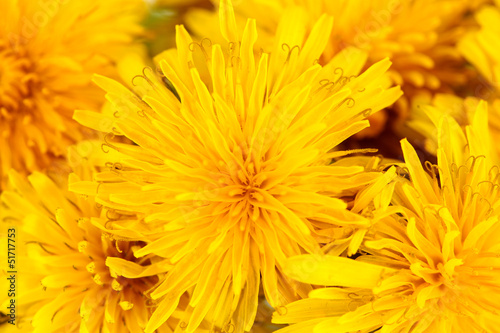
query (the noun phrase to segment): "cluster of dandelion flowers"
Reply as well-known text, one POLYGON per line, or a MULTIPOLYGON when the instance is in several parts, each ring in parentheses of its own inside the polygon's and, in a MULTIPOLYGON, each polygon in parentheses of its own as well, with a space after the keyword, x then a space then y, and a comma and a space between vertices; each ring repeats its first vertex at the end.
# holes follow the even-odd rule
MULTIPOLYGON (((343 50, 350 47, 358 48, 367 52, 368 58, 365 69, 384 58, 388 57, 393 64, 388 74, 394 83, 402 86, 405 95, 397 102, 396 117, 389 120, 398 128, 408 115, 411 99, 423 91, 436 92, 449 92, 453 88, 464 86, 472 72, 465 66, 465 62, 456 46, 458 40, 464 33, 464 28, 460 23, 464 21, 468 10, 472 5, 470 1, 412 0, 393 1, 339 0, 341 1, 293 0, 253 1, 241 1, 235 6, 237 26, 241 29, 247 17, 258 17, 259 34, 266 37, 261 39, 258 46, 266 50, 272 48, 274 36, 282 30, 292 31, 287 38, 293 39, 293 33, 310 30, 324 12, 334 17, 335 23, 332 30, 322 32, 330 37, 319 61, 327 62, 343 50), (294 26, 284 26, 279 18, 288 15, 293 17, 294 26)), ((186 15, 187 25, 200 37, 206 36, 208 28, 212 36, 217 36, 215 29, 216 15, 206 9, 194 8, 186 15)), ((387 113, 381 111, 370 118, 372 126, 363 132, 363 136, 377 135, 383 130, 388 117, 387 113)))
MULTIPOLYGON (((73 183, 69 188, 79 194, 95 195, 100 204, 120 211, 138 213, 145 217, 143 232, 152 242, 134 253, 139 256, 154 254, 164 257, 173 266, 162 283, 150 296, 161 300, 145 331, 152 332, 170 316, 182 294, 190 291, 192 314, 183 321, 183 331, 193 332, 197 329, 214 329, 238 332, 248 331, 253 325, 261 284, 269 304, 277 306, 306 295, 311 286, 293 283, 281 273, 281 267, 287 257, 304 253, 319 253, 319 243, 332 239, 327 229, 353 224, 368 224, 367 220, 346 210, 346 204, 336 197, 353 193, 378 177, 379 173, 364 173, 364 168, 329 165, 331 158, 345 153, 332 151, 339 143, 368 125, 365 117, 393 103, 401 94, 399 87, 385 89, 380 79, 391 63, 387 60, 380 62, 358 77, 342 77, 332 81, 335 67, 359 67, 360 58, 341 57, 325 69, 316 63, 328 38, 323 32, 331 29, 332 19, 323 16, 306 39, 302 48, 279 45, 272 55, 254 53, 254 45, 258 39, 255 20, 249 20, 240 40, 230 3, 223 1, 221 7, 221 30, 229 46, 207 42, 195 44, 182 26, 177 27, 177 49, 164 52, 159 63, 164 79, 148 68, 134 81, 138 96, 111 79, 97 76, 95 82, 107 91, 107 98, 115 105, 114 132, 107 136, 103 148, 109 154, 109 163, 119 163, 119 170, 98 173, 94 182, 73 183), (112 142, 113 135, 124 135, 136 144, 112 142), (175 91, 169 91, 163 82, 168 80, 175 91)), ((74 118, 86 126, 96 128, 102 117, 93 112, 77 111, 74 118)))
MULTIPOLYGON (((145 244, 138 241, 123 241, 101 231, 96 225, 100 219, 108 220, 109 213, 95 204, 94 200, 69 193, 66 189, 67 185, 59 186, 42 173, 34 173, 26 179, 15 172, 11 172, 9 186, 12 190, 5 190, 1 195, 2 219, 18 231, 17 247, 18 287, 16 300, 17 312, 17 326, 24 331, 45 332, 142 332, 154 308, 154 303, 146 297, 147 292, 160 280, 157 274, 164 266, 158 267, 152 255, 136 259, 132 252, 145 244)), ((6 310, 9 300, 2 294, 2 309, 6 310)), ((159 328, 157 332, 173 332, 166 324, 159 328)), ((76 175, 72 174, 69 181, 81 181, 76 175)))
POLYGON ((425 172, 412 146, 404 139, 402 145, 409 179, 401 178, 391 184, 392 196, 386 192, 374 202, 373 217, 378 218, 361 247, 361 255, 355 260, 349 258, 300 256, 289 260, 286 271, 299 280, 322 285, 338 286, 316 290, 310 294, 310 298, 290 305, 286 314, 275 313, 275 322, 298 323, 283 330, 283 332, 306 332, 308 328, 317 332, 369 332, 379 329, 384 332, 496 332, 500 323, 500 314, 496 300, 499 296, 500 260, 499 233, 500 171, 497 165, 498 159, 492 147, 488 131, 487 104, 483 102, 478 106, 471 125, 466 127, 466 135, 452 117, 444 116, 439 125, 438 165, 427 164, 429 173, 425 172))
POLYGON ((104 2, 96 0, 70 1, 50 1, 10 0, 0 3, 0 11, 4 14, 0 31, 0 181, 5 184, 7 172, 12 168, 24 173, 45 168, 53 158, 65 154, 67 146, 83 138, 82 128, 71 119, 75 108, 99 108, 103 100, 96 87, 91 82, 92 74, 116 75, 113 62, 123 50, 142 29, 139 25, 142 15, 144 3, 139 0, 113 0, 104 2))

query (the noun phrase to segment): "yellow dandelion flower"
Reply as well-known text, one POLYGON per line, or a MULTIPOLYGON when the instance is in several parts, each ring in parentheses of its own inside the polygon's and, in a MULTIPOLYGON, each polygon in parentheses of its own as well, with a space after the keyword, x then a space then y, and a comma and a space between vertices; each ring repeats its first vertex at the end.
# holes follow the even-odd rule
MULTIPOLYGON (((24 332, 142 332, 154 308, 154 304, 145 295, 159 280, 157 272, 164 270, 164 265, 159 266, 152 255, 137 259, 133 253, 142 247, 145 243, 124 241, 109 234, 103 234, 97 226, 99 220, 117 217, 115 213, 99 208, 92 199, 79 197, 65 190, 66 186, 59 186, 42 173, 35 173, 29 176, 28 181, 12 170, 9 184, 12 190, 5 190, 1 197, 2 211, 1 216, 6 225, 16 230, 16 257, 14 266, 3 271, 17 271, 14 275, 17 285, 14 291, 15 295, 1 295, 2 311, 9 315, 10 300, 14 298, 17 316, 12 323, 24 332)), ((166 323, 157 332, 173 332, 166 323)), ((77 175, 71 174, 70 181, 80 181, 77 175)), ((11 272, 7 272, 7 277, 12 277, 11 272)), ((2 275, 2 283, 7 279, 2 275)), ((125 217, 132 221, 134 217, 125 217)))
MULTIPOLYGON (((235 5, 237 25, 241 32, 247 17, 258 17, 259 34, 265 37, 257 45, 265 50, 271 49, 275 33, 283 28, 279 18, 285 15, 293 15, 296 25, 289 29, 310 31, 318 19, 325 13, 334 17, 335 23, 331 31, 324 31, 330 37, 320 60, 327 62, 344 49, 353 46, 364 50, 369 54, 365 69, 387 56, 394 63, 388 74, 394 83, 402 86, 405 96, 397 102, 397 118, 391 117, 394 126, 399 127, 406 117, 409 110, 409 99, 422 91, 450 91, 454 87, 466 84, 469 73, 456 46, 459 37, 463 34, 465 27, 460 24, 468 8, 475 6, 475 2, 465 1, 421 0, 417 1, 407 0, 396 1, 392 0, 375 1, 357 0, 326 1, 308 0, 276 0, 272 1, 247 0, 239 2, 235 5)), ((214 37, 217 25, 215 15, 209 11, 197 8, 191 10, 186 17, 187 25, 201 38, 209 35, 214 37)), ((373 136, 384 130, 388 117, 386 113, 378 113, 370 118, 372 125, 362 136, 373 136)))
POLYGON ((467 60, 476 67, 481 74, 497 91, 500 83, 500 28, 497 23, 500 19, 500 1, 496 0, 494 5, 481 6, 475 14, 475 18, 479 26, 474 28, 459 41, 458 48, 467 60))
MULTIPOLYGON (((147 68, 135 81, 140 97, 114 81, 98 76, 95 81, 108 92, 107 97, 117 109, 114 127, 102 148, 109 153, 109 163, 119 163, 123 167, 117 172, 102 172, 95 177, 97 181, 72 184, 71 190, 81 194, 95 194, 100 203, 116 210, 144 214, 146 226, 143 232, 153 241, 134 253, 139 256, 156 254, 166 258, 173 266, 160 286, 150 295, 161 302, 145 330, 151 333, 170 316, 182 294, 190 291, 192 314, 182 322, 182 329, 189 333, 201 329, 241 332, 250 330, 254 321, 261 284, 268 301, 275 308, 311 290, 307 285, 293 285, 280 271, 286 257, 304 252, 319 253, 318 241, 330 238, 328 231, 337 230, 341 236, 343 225, 367 223, 366 219, 346 211, 346 204, 337 198, 371 182, 379 174, 363 172, 363 167, 327 166, 331 158, 347 153, 331 151, 343 140, 366 127, 365 117, 393 103, 401 94, 399 88, 384 89, 379 79, 390 65, 388 59, 380 62, 358 77, 345 75, 362 63, 362 55, 349 59, 342 57, 324 68, 315 63, 328 39, 323 32, 331 29, 332 19, 323 15, 309 36, 300 32, 293 35, 294 44, 279 44, 275 53, 255 55, 253 51, 258 38, 255 20, 249 20, 240 39, 230 1, 221 1, 221 32, 230 44, 221 46, 207 40, 195 44, 183 26, 177 27, 177 50, 166 51, 158 60, 163 79, 147 68), (111 141, 113 134, 123 134, 136 144, 122 144, 111 141), (164 81, 172 85, 174 93, 165 87, 164 81)), ((100 117, 93 112, 77 111, 74 119, 95 129, 100 117)), ((292 19, 285 24, 295 24, 292 19)))
POLYGON ((51 0, 10 0, 1 2, 0 7, 3 17, 0 31, 0 181, 5 183, 8 170, 13 168, 23 173, 47 167, 53 157, 64 154, 68 145, 84 137, 81 127, 70 119, 75 108, 98 108, 103 101, 91 81, 92 73, 114 75, 114 59, 141 29, 137 22, 141 19, 143 2, 139 0, 124 0, 101 1, 93 0, 73 1, 51 0))
POLYGON ((402 140, 408 178, 392 183, 393 196, 388 191, 374 200, 374 216, 378 218, 363 244, 361 256, 355 260, 346 258, 301 256, 289 259, 286 271, 299 280, 322 285, 336 286, 313 291, 309 298, 287 306, 287 313, 275 313, 275 322, 299 323, 286 328, 282 332, 370 332, 379 329, 383 332, 497 332, 500 322, 500 311, 496 300, 500 295, 500 257, 499 236, 500 171, 497 157, 492 146, 488 132, 487 103, 481 102, 476 110, 472 124, 466 127, 465 133, 451 117, 445 115, 439 123, 438 165, 426 164, 429 173, 425 172, 414 149, 406 140, 402 140))

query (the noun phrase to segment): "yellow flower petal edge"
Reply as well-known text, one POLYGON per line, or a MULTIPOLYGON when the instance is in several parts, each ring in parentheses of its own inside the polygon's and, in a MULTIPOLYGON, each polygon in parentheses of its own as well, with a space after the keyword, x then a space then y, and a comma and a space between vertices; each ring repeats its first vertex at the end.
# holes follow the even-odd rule
POLYGON ((311 255, 300 256, 289 258, 284 269, 284 273, 296 280, 317 285, 339 285, 347 287, 360 288, 371 288, 375 287, 384 273, 395 273, 392 269, 365 263, 342 257, 311 255), (360 276, 359 272, 364 272, 360 276))

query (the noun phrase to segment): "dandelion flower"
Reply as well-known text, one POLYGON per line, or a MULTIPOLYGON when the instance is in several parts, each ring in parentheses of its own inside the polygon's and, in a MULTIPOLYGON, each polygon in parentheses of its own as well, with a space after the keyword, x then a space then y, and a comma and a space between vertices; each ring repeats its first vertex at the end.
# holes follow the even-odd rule
POLYGON ((439 131, 438 165, 426 164, 429 173, 425 172, 414 149, 406 140, 401 141, 409 180, 402 178, 391 184, 393 195, 386 191, 375 199, 373 214, 377 219, 361 247, 362 252, 356 260, 346 258, 301 256, 289 259, 286 271, 299 280, 334 287, 315 290, 310 294, 310 298, 291 304, 287 312, 275 313, 275 322, 298 323, 283 330, 283 332, 371 332, 375 330, 386 332, 496 332, 500 323, 500 312, 496 300, 500 295, 500 257, 499 236, 500 170, 488 131, 487 104, 483 102, 478 105, 472 124, 463 131, 451 117, 445 116, 440 120, 439 131))
POLYGON ((114 0, 105 2, 96 0, 68 1, 45 0, 41 1, 23 0, 1 1, 0 9, 3 14, 3 22, 0 28, 0 182, 5 183, 8 169, 13 168, 23 173, 47 167, 53 158, 64 154, 68 145, 84 137, 81 127, 70 118, 75 108, 98 108, 103 101, 91 81, 92 73, 114 75, 114 59, 141 29, 138 24, 141 17, 143 3, 139 0, 114 0))
MULTIPOLYGON (((91 198, 83 198, 68 192, 66 184, 58 185, 42 173, 34 173, 26 179, 15 172, 10 171, 10 189, 3 192, 1 198, 3 220, 12 228, 17 228, 17 244, 18 286, 16 299, 18 310, 17 326, 26 331, 43 332, 139 332, 143 330, 155 305, 145 295, 159 280, 157 273, 165 267, 159 267, 153 256, 146 256, 139 259, 132 253, 145 244, 137 241, 129 242, 110 234, 103 234, 97 221, 111 217, 114 213, 98 207, 91 198)), ((173 332, 167 324, 159 328, 158 332, 173 332)), ((72 173, 70 182, 80 181, 79 177, 72 173)), ((10 303, 8 299, 2 305, 2 310, 10 303)))
MULTIPOLYGON (((379 79, 390 65, 388 60, 382 61, 358 77, 346 77, 339 74, 359 65, 359 58, 340 58, 337 63, 325 68, 315 63, 328 39, 323 32, 331 29, 332 20, 324 15, 307 38, 303 32, 291 37, 304 47, 280 43, 275 53, 255 55, 253 49, 258 39, 255 20, 249 20, 240 40, 234 24, 235 19, 230 1, 221 1, 221 30, 229 44, 221 45, 209 42, 194 43, 182 25, 177 28, 177 50, 166 51, 159 59, 163 79, 148 69, 135 80, 140 96, 135 95, 114 81, 98 76, 95 81, 108 92, 107 97, 117 107, 114 129, 102 147, 109 153, 109 162, 120 163, 119 173, 103 172, 96 176, 96 182, 73 183, 71 190, 81 194, 95 194, 99 203, 120 211, 143 214, 146 225, 142 231, 152 242, 134 253, 139 256, 154 254, 164 257, 173 266, 162 283, 150 296, 161 301, 145 331, 151 333, 169 317, 183 294, 189 291, 192 314, 182 322, 182 327, 187 333, 202 329, 241 332, 250 330, 254 321, 261 286, 269 302, 274 308, 307 293, 311 286, 291 283, 280 271, 284 258, 304 252, 319 253, 318 242, 327 239, 327 231, 351 224, 364 224, 366 220, 345 210, 346 204, 337 198, 377 179, 377 173, 364 173, 362 167, 328 166, 331 158, 345 153, 331 151, 342 141, 367 126, 366 116, 393 103, 401 94, 399 88, 383 89, 379 79), (113 133, 127 136, 135 145, 120 144, 112 141, 113 133), (165 87, 164 80, 173 86, 174 93, 165 87)), ((74 118, 95 129, 100 115, 86 111, 77 111, 74 118)), ((296 24, 292 19, 285 24, 296 24)))

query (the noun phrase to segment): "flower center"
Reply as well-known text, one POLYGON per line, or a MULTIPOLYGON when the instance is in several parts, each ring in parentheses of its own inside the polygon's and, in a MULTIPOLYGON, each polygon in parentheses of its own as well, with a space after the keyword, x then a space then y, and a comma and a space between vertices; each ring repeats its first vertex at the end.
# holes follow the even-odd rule
POLYGON ((11 119, 15 113, 33 108, 34 104, 32 97, 33 92, 39 82, 39 78, 35 70, 35 63, 29 59, 27 52, 24 49, 14 50, 5 47, 0 44, 0 119, 11 119))
POLYGON ((119 292, 132 293, 139 295, 142 295, 151 288, 158 282, 158 278, 155 276, 149 276, 135 279, 122 276, 118 274, 108 267, 106 265, 106 258, 119 258, 140 265, 146 265, 150 264, 148 256, 138 259, 134 257, 132 249, 135 246, 143 246, 144 244, 137 242, 129 242, 105 239, 104 240, 104 250, 98 259, 88 264, 86 269, 93 275, 92 277, 95 283, 102 286, 106 285, 111 286, 112 289, 119 292))
MULTIPOLYGON (((132 247, 146 245, 139 242, 121 242, 113 240, 110 247, 108 249, 108 257, 117 257, 141 265, 145 265, 150 264, 148 257, 138 259, 134 257, 132 247), (125 248, 123 250, 119 247, 118 243, 125 248)), ((114 282, 114 286, 120 285, 120 289, 129 288, 136 293, 143 294, 158 282, 158 278, 155 276, 149 276, 136 279, 132 279, 121 276, 117 276, 110 270, 110 276, 116 276, 114 282)))

